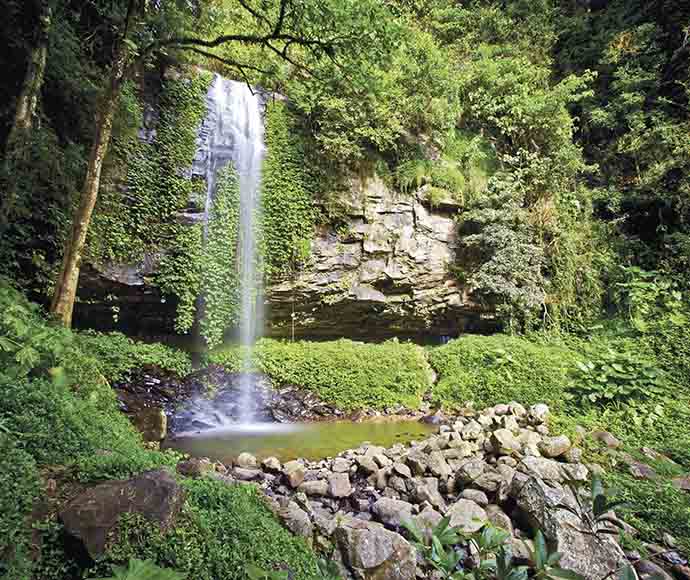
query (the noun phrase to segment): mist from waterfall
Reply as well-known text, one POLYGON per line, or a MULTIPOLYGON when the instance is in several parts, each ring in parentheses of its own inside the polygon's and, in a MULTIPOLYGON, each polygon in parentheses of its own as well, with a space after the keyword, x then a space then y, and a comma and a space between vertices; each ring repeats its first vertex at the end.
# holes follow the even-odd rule
POLYGON ((254 419, 252 395, 253 389, 253 378, 250 372, 253 345, 260 336, 263 328, 263 310, 261 269, 261 257, 258 250, 261 168, 265 151, 264 138, 264 125, 261 113, 261 99, 248 85, 216 75, 209 93, 209 119, 208 158, 206 162, 207 196, 205 208, 206 229, 217 186, 218 171, 232 162, 237 175, 240 195, 240 213, 238 239, 237 264, 240 285, 239 324, 239 342, 242 347, 243 357, 239 388, 239 419, 241 423, 251 423, 254 419))

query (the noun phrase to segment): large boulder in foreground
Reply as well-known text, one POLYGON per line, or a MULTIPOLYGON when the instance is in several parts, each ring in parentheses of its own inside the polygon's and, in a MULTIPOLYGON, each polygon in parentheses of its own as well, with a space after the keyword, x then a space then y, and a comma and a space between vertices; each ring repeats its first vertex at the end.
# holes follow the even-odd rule
POLYGON ((335 541, 343 564, 359 578, 366 580, 414 580, 416 572, 416 551, 403 537, 396 533, 387 530, 380 524, 352 518, 344 521, 335 529, 335 541))
MULTIPOLYGON (((570 488, 550 485, 537 477, 522 475, 515 478, 510 494, 515 498, 518 507, 534 527, 542 531, 551 549, 561 553, 560 567, 577 572, 587 580, 602 580, 608 577, 615 577, 617 571, 627 563, 624 553, 618 544, 606 533, 593 534, 587 527, 587 518, 570 488)), ((587 500, 581 501, 583 506, 587 500)))
POLYGON ((94 560, 105 551, 110 532, 114 530, 120 517, 125 514, 138 514, 155 524, 164 532, 172 526, 182 506, 184 500, 182 488, 168 472, 162 469, 145 472, 132 479, 124 481, 109 481, 87 490, 69 503, 59 514, 66 531, 81 542, 94 560))

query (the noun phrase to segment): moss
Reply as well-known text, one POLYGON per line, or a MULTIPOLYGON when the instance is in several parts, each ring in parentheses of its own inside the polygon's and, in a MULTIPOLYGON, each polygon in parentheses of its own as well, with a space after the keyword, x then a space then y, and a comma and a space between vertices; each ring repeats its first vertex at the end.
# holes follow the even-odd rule
POLYGON ((430 351, 430 363, 438 374, 438 382, 433 391, 433 400, 445 406, 452 407, 472 402, 479 408, 513 400, 526 404, 546 402, 557 407, 562 405, 562 396, 567 383, 567 372, 574 359, 574 353, 564 346, 541 344, 525 338, 502 335, 488 336, 465 336, 430 351))
MULTIPOLYGON (((391 406, 400 405, 415 408, 421 403, 421 397, 430 387, 430 371, 423 349, 415 345, 390 341, 380 344, 365 344, 344 339, 330 342, 287 342, 265 339, 258 342, 253 353, 256 367, 278 384, 295 385, 315 392, 325 401, 348 411, 367 408, 382 409, 391 406)), ((210 357, 211 362, 223 365, 234 371, 239 370, 241 358, 237 348, 227 348, 212 353, 210 357)))

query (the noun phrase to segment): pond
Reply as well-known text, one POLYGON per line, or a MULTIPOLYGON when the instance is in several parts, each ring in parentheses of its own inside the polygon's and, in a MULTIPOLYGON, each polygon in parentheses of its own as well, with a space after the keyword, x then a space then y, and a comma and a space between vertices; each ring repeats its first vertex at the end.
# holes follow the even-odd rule
POLYGON ((181 435, 164 443, 164 447, 176 449, 197 457, 205 457, 228 464, 242 452, 248 452, 261 459, 272 456, 276 457, 282 462, 302 458, 314 461, 334 456, 343 451, 358 447, 365 442, 386 447, 399 443, 407 443, 425 438, 436 429, 432 426, 418 421, 404 420, 374 420, 362 422, 340 421, 294 424, 262 423, 246 425, 237 424, 230 427, 214 429, 197 434, 181 435))

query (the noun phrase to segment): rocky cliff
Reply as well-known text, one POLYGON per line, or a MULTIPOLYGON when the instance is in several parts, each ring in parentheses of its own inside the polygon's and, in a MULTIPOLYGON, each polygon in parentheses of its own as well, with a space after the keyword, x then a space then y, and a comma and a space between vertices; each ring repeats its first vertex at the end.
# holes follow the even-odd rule
MULTIPOLYGON (((415 194, 402 194, 391 189, 377 176, 353 179, 349 191, 342 199, 348 223, 338 228, 321 227, 315 232, 309 260, 302 270, 292 277, 269 284, 266 289, 267 314, 266 333, 275 336, 331 337, 336 336, 383 338, 394 336, 452 336, 462 332, 491 328, 493 321, 490 311, 472 300, 470 293, 449 270, 456 260, 457 228, 454 218, 457 208, 450 199, 432 207, 422 189, 415 194)), ((87 267, 82 275, 80 295, 84 300, 77 308, 77 323, 102 328, 120 328, 145 334, 166 334, 172 332, 175 302, 163 296, 149 281, 154 275, 159 256, 150 254, 140 263, 87 267), (110 307, 119 304, 116 321, 110 307)))

